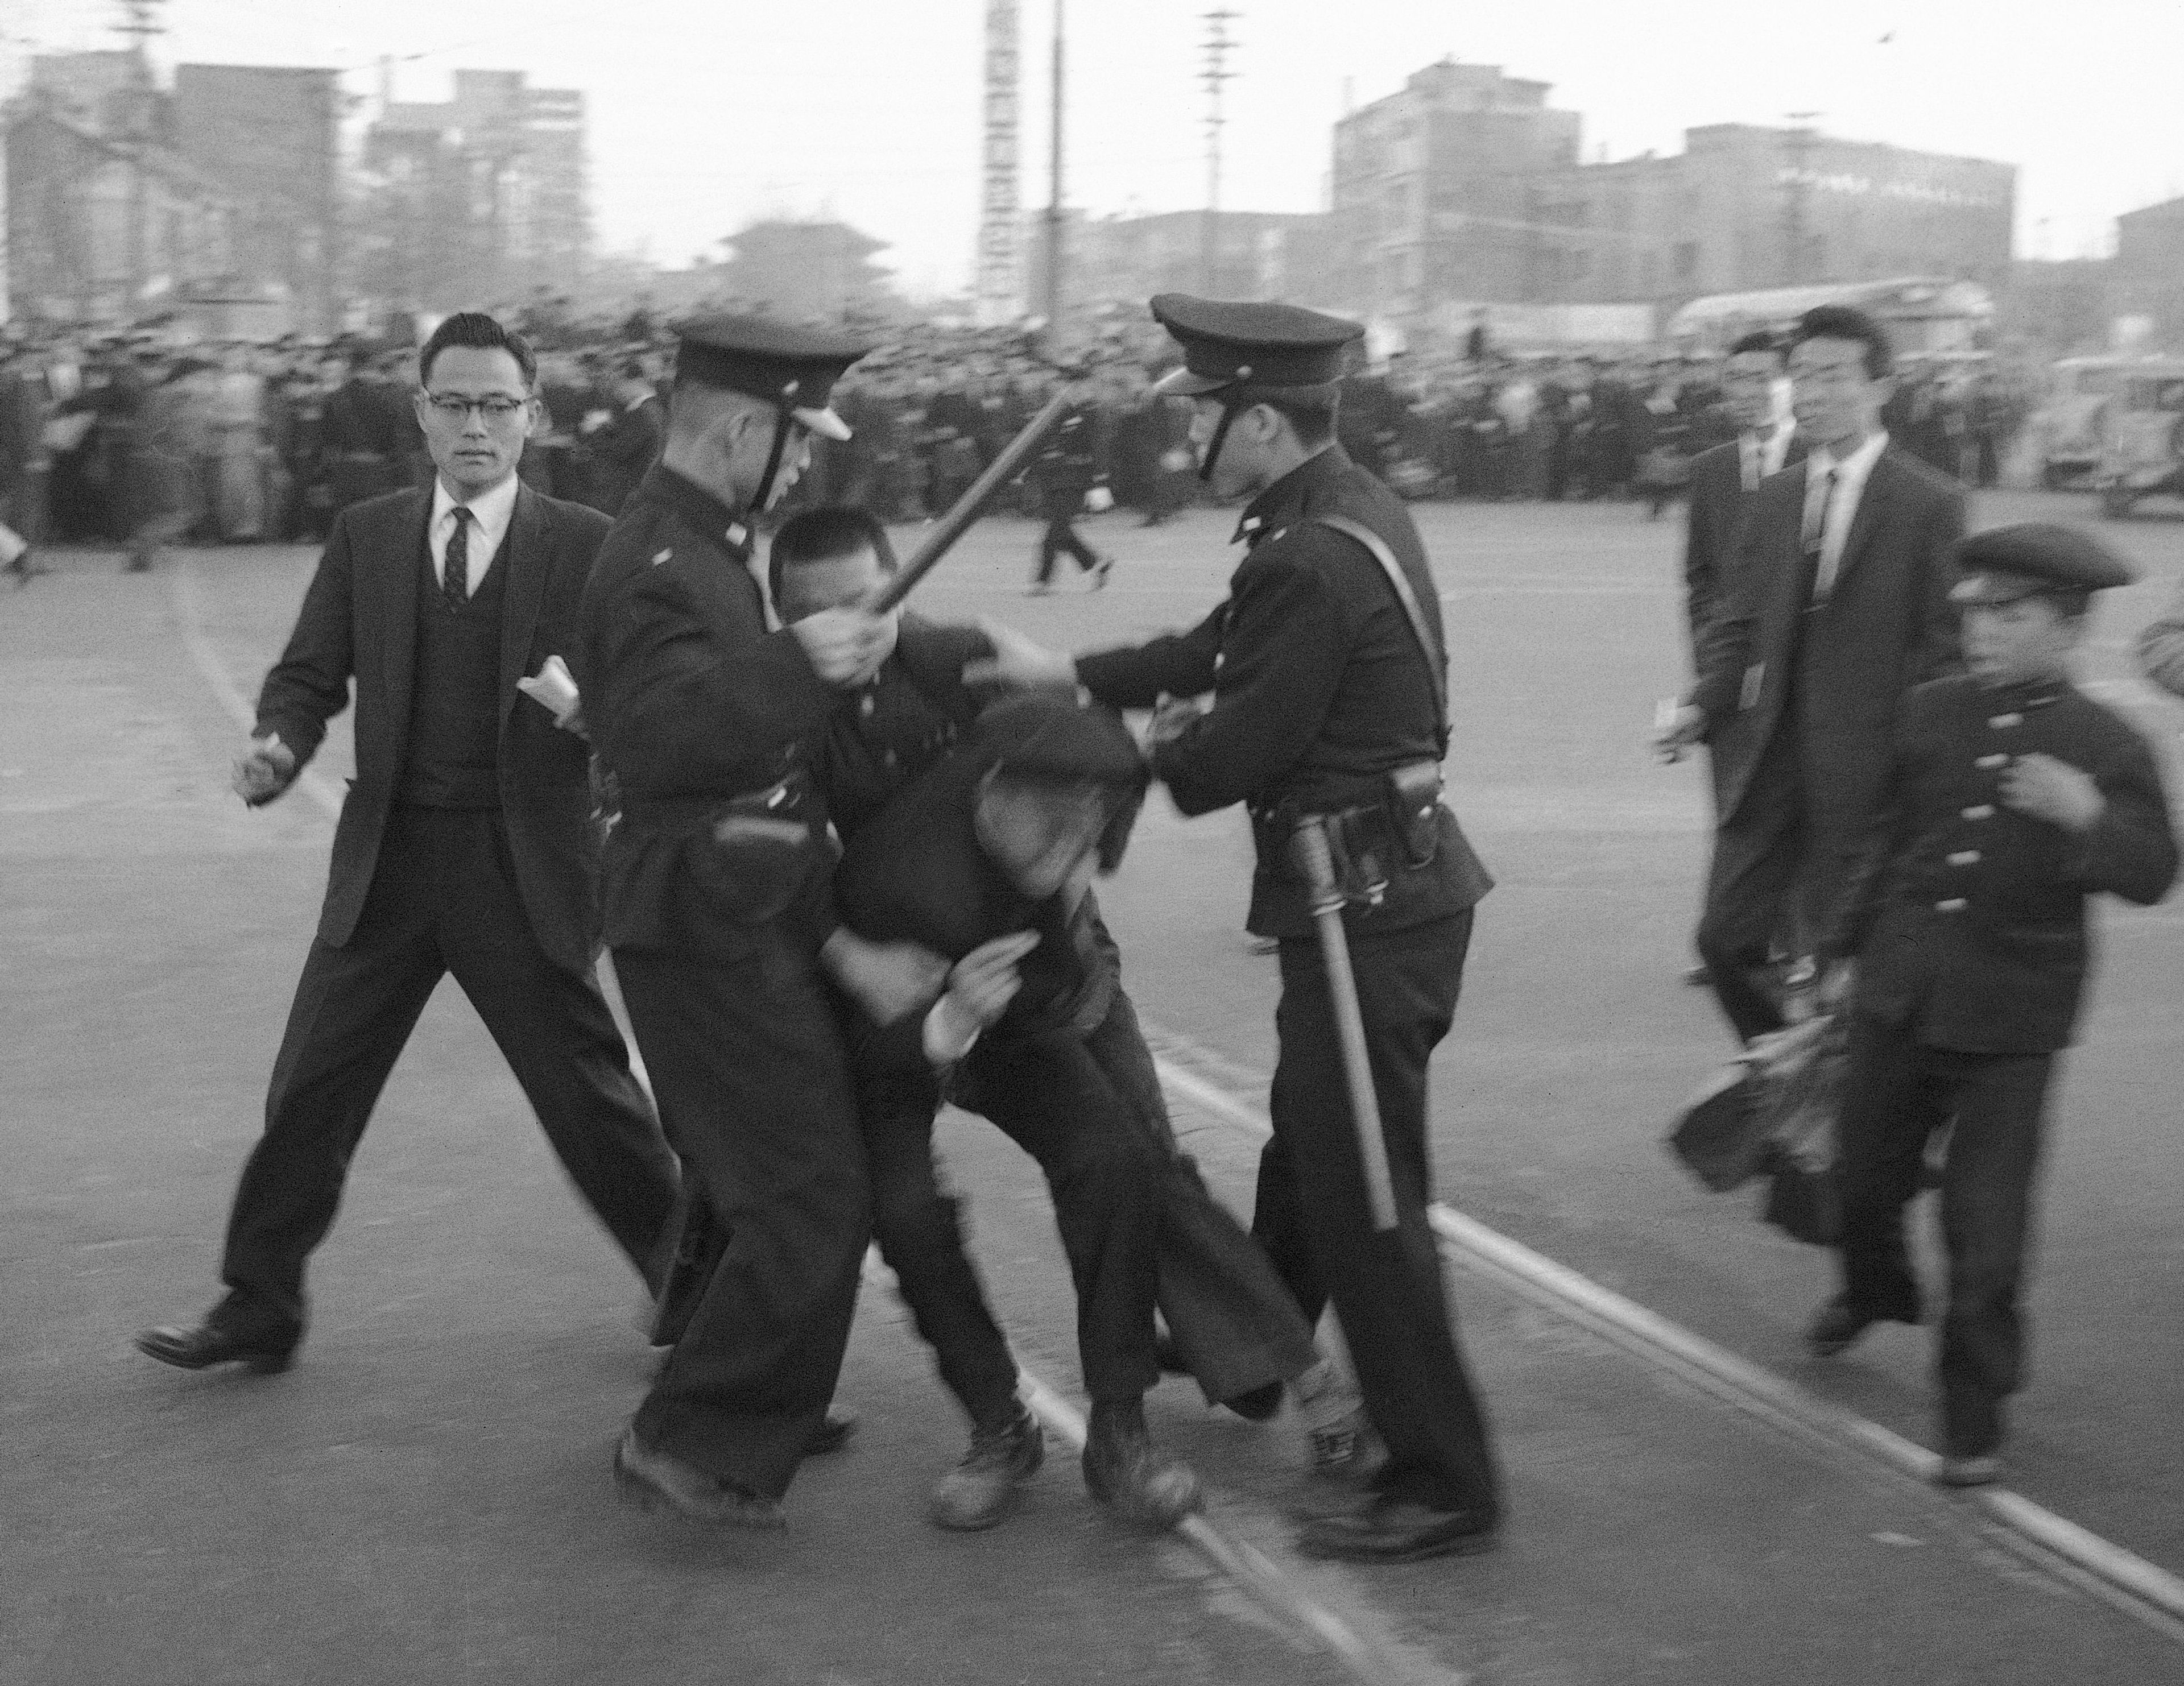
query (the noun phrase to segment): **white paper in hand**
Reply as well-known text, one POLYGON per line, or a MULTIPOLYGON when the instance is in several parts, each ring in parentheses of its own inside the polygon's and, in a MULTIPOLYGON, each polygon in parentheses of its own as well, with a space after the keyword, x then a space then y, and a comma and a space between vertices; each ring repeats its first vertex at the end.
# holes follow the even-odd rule
POLYGON ((573 730, 581 729, 571 723, 578 720, 580 702, 579 688, 560 654, 554 653, 545 659, 538 675, 517 681, 517 688, 551 712, 557 726, 573 730))

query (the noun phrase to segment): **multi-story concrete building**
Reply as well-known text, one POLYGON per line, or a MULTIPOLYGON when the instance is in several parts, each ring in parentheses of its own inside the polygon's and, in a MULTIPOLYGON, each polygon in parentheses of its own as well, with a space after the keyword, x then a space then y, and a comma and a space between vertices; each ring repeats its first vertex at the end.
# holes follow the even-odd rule
POLYGON ((1541 185, 1542 225, 1533 232, 1538 257, 1530 274, 1545 298, 1635 301, 1674 306, 1697 295, 1921 275, 2004 287, 2009 277, 2016 167, 2006 164, 1823 136, 1811 130, 1730 124, 1689 129, 1682 153, 1580 166, 1541 185))
POLYGON ((271 284, 286 293, 294 325, 313 333, 332 331, 339 316, 339 165, 337 141, 340 102, 337 73, 328 69, 186 64, 176 69, 170 103, 174 147, 183 159, 226 191, 236 204, 235 269, 250 284, 271 284))
POLYGON ((452 99, 442 103, 387 101, 365 135, 362 157, 368 182, 358 220, 358 271, 362 291, 385 303, 430 312, 571 291, 581 283, 590 249, 582 93, 575 90, 530 88, 521 72, 458 70, 452 99))
POLYGON ((1405 332, 1424 331, 1450 304, 1544 299, 1540 277, 1542 200, 1578 162, 1580 117, 1547 105, 1548 83, 1507 77, 1500 68, 1444 60, 1412 75, 1403 89, 1338 121, 1334 136, 1332 213, 1340 261, 1332 302, 1405 332))
POLYGON ((171 146, 170 107, 141 60, 126 52, 44 56, 33 59, 29 86, 5 110, 8 293, 14 311, 35 319, 115 325, 153 314, 190 291, 239 286, 238 206, 231 194, 171 146))
POLYGON ((2118 218, 2112 300, 2119 313, 2142 320, 2143 343, 2166 348, 2184 348, 2184 198, 2180 197, 2124 214, 2118 218))
MULTIPOLYGON (((1215 298, 1272 298, 1306 304, 1330 303, 1336 292, 1334 225, 1326 214, 1200 210, 1093 219, 1072 213, 1065 220, 1063 236, 1065 307, 1070 310, 1115 303, 1140 308, 1153 293, 1178 290, 1215 298)), ((1028 220, 1024 240, 1027 314, 1045 309, 1049 236, 1043 213, 1028 220)))
POLYGON ((1686 131, 1685 152, 1586 164, 1580 161, 1580 117, 1550 106, 1547 83, 1508 77, 1499 68, 1444 61, 1414 74, 1402 89, 1340 120, 1334 136, 1333 209, 1340 261, 1330 300, 1402 338, 1457 336, 1484 306, 1624 303, 1664 312, 1698 295, 1801 284, 1925 275, 2003 286, 2010 261, 2015 170, 2010 164, 1825 136, 1808 129, 1720 124, 1686 131))

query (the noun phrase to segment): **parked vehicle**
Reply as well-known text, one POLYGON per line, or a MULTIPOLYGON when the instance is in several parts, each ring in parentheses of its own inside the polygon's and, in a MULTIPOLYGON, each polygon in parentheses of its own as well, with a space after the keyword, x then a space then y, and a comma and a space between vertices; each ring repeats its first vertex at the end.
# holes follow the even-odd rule
POLYGON ((2115 520, 2127 516, 2137 501, 2152 495, 2184 495, 2184 358, 2150 358, 2134 360, 2124 375, 2120 389, 2104 405, 2101 456, 2095 478, 2103 515, 2115 520))

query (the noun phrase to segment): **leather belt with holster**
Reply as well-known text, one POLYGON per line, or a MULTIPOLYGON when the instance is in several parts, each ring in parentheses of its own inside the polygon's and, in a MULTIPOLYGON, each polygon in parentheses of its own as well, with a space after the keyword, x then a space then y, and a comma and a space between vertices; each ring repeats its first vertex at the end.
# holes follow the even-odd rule
POLYGON ((1328 842, 1336 881, 1346 903, 1373 907, 1382 903, 1395 873, 1424 869, 1434 863, 1438 845, 1441 773, 1439 761, 1423 760, 1399 765, 1380 776, 1377 798, 1334 809, 1317 810, 1290 801, 1251 810, 1256 839, 1262 860, 1284 862, 1290 876, 1302 882, 1304 876, 1291 856, 1292 841, 1301 818, 1318 818, 1328 842))

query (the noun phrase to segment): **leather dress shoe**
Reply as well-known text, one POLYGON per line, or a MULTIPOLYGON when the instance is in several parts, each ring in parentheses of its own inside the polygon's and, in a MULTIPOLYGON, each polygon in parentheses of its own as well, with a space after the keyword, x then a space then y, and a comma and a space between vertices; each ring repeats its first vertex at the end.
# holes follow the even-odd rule
POLYGON ((243 1334, 209 1322, 193 1327, 163 1326, 142 1331, 133 1340, 137 1350, 161 1362, 186 1370, 199 1370, 226 1363, 240 1362, 254 1373, 271 1374, 288 1370, 301 1338, 299 1332, 282 1337, 243 1334))
POLYGON ((1220 1405, 1248 1422, 1262 1423, 1271 1421, 1280 1413, 1284 1398, 1284 1384, 1277 1381, 1222 1399, 1220 1405))
POLYGON ((626 1430, 616 1450, 613 1468, 617 1493, 621 1500, 647 1511, 669 1510, 705 1526, 776 1531, 786 1528, 786 1518, 777 1503, 666 1453, 644 1446, 632 1426, 626 1430))
POLYGON ((822 1421, 808 1436, 802 1450, 805 1457, 821 1456, 840 1451, 856 1431, 860 1422, 857 1413, 846 1406, 829 1405, 822 1421))
POLYGON ((1379 1494, 1361 1507, 1309 1521, 1299 1532, 1298 1545, 1301 1554, 1313 1558, 1370 1564, 1405 1563, 1446 1555, 1468 1555, 1491 1549, 1498 1530, 1493 1518, 1475 1511, 1443 1509, 1379 1494))

